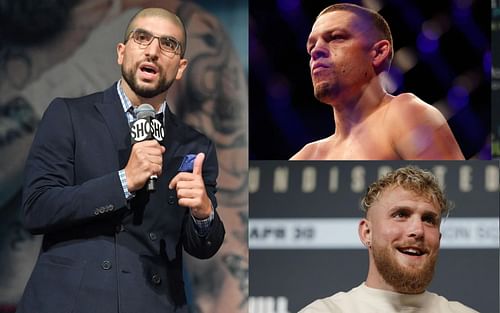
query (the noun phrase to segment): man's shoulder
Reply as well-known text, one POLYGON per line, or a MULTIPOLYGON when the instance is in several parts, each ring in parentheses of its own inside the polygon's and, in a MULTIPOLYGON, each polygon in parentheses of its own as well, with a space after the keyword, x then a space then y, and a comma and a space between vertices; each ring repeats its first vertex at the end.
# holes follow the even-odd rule
MULTIPOLYGON (((78 108, 79 109, 84 109, 89 107, 93 107, 96 103, 109 102, 111 100, 105 101, 106 94, 109 98, 113 96, 113 92, 112 87, 103 91, 99 91, 77 97, 58 97, 53 100, 52 101, 49 106, 57 105, 63 103, 67 105, 72 109, 78 108)), ((115 97, 118 97, 117 92, 115 97)))
POLYGON ((100 91, 96 92, 78 97, 68 98, 62 98, 66 101, 72 103, 87 103, 96 101, 103 98, 104 92, 105 91, 100 91))
POLYGON ((115 101, 119 101, 118 93, 116 90, 116 83, 110 87, 104 90, 92 92, 78 97, 63 97, 59 98, 68 103, 74 105, 94 104, 98 102, 110 102, 111 100, 115 101))
POLYGON ((300 150, 294 155, 289 159, 291 160, 312 160, 319 159, 319 150, 321 145, 329 141, 333 137, 329 137, 325 138, 308 143, 300 150))
POLYGON ((431 292, 427 292, 430 297, 431 297, 433 304, 432 306, 438 308, 442 308, 443 312, 466 313, 479 313, 479 312, 457 301, 451 301, 442 296, 439 295, 431 292))
POLYGON ((318 299, 314 301, 299 311, 298 313, 333 313, 342 312, 340 308, 336 303, 337 300, 345 297, 347 293, 343 292, 340 292, 326 298, 318 299))
MULTIPOLYGON (((366 286, 363 284, 356 287, 347 292, 340 292, 328 297, 316 300, 299 311, 299 313, 330 313, 353 312, 362 312, 367 310, 367 303, 371 309, 372 308, 381 304, 372 303, 373 297, 366 297, 370 295, 370 293, 366 291, 366 286)), ((434 312, 472 313, 479 313, 479 312, 456 301, 448 301, 445 297, 426 291, 425 298, 426 307, 433 308, 434 312)), ((384 301, 382 296, 381 300, 384 301)))
POLYGON ((402 114, 412 116, 417 113, 418 114, 435 114, 439 112, 435 107, 427 103, 415 95, 411 93, 403 93, 393 97, 390 102, 389 111, 400 115, 402 114))
POLYGON ((305 307, 298 313, 338 313, 343 312, 350 307, 355 300, 356 295, 361 286, 359 286, 354 288, 347 292, 338 292, 328 297, 316 300, 305 307))
POLYGON ((43 119, 54 117, 59 118, 68 114, 81 114, 84 112, 90 112, 96 102, 102 102, 103 92, 98 92, 96 93, 87 95, 79 97, 57 97, 52 100, 44 111, 43 114, 43 119))
MULTIPOLYGON (((426 150, 435 151, 436 147, 434 143, 441 142, 446 139, 441 138, 449 135, 450 130, 442 126, 446 126, 446 120, 442 113, 433 106, 425 102, 413 94, 405 93, 394 97, 388 105, 387 112, 384 116, 384 122, 382 123, 387 129, 399 155, 403 158, 414 158, 423 157, 422 153, 426 150)), ((451 157, 444 154, 440 153, 431 155, 438 159, 451 157)), ((454 147, 449 148, 454 150, 454 147)))
POLYGON ((449 301, 449 306, 452 312, 459 313, 479 313, 479 311, 477 311, 459 302, 455 301, 449 301))
POLYGON ((402 127, 410 127, 416 125, 442 125, 446 120, 442 113, 437 108, 432 105, 427 103, 412 93, 404 93, 394 97, 390 102, 387 113, 389 119, 397 121, 401 121, 402 127))

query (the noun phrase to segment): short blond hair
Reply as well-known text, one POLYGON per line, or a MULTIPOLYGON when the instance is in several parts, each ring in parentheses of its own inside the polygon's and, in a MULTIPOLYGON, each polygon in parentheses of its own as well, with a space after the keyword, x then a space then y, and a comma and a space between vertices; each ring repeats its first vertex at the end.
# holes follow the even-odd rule
POLYGON ((389 188, 400 187, 415 194, 439 205, 441 209, 441 216, 446 216, 452 208, 453 206, 451 202, 447 200, 444 192, 439 185, 437 178, 430 172, 411 165, 390 172, 385 175, 370 185, 367 190, 361 201, 361 208, 366 214, 369 209, 379 198, 382 193, 389 188))

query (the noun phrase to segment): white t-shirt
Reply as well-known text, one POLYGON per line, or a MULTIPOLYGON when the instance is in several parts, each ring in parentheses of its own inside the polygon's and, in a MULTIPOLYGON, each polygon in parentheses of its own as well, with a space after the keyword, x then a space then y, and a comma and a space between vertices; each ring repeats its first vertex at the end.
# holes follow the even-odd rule
POLYGON ((456 301, 449 301, 445 298, 434 293, 425 291, 424 293, 414 295, 404 294, 385 290, 370 288, 363 283, 359 286, 354 288, 348 292, 340 292, 326 298, 317 300, 302 309, 299 313, 336 313, 340 312, 355 313, 457 313, 477 313, 479 312, 467 307, 456 301))

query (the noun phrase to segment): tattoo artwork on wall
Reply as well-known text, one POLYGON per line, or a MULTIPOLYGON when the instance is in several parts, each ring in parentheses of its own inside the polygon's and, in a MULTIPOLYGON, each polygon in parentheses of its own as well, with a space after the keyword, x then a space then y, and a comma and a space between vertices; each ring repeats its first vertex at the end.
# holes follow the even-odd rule
POLYGON ((186 57, 189 61, 184 77, 179 83, 176 104, 176 114, 186 122, 211 138, 216 145, 220 171, 218 182, 218 201, 220 205, 219 211, 226 226, 226 238, 221 250, 212 261, 204 262, 189 258, 190 270, 196 299, 196 308, 199 312, 208 313, 224 311, 246 312, 248 297, 248 254, 247 233, 248 211, 247 175, 248 171, 248 146, 246 121, 248 101, 247 83, 241 63, 237 58, 234 47, 220 22, 214 17, 191 3, 182 3, 176 12, 183 20, 187 28, 189 38, 186 57))
MULTIPOLYGON (((248 293, 248 250, 246 237, 248 213, 247 174, 248 168, 247 139, 248 82, 231 40, 218 19, 195 3, 172 0, 166 1, 128 1, 112 0, 70 1, 56 0, 42 1, 30 0, 10 1, 8 7, 0 7, 0 15, 5 16, 4 8, 9 12, 29 3, 31 12, 51 6, 58 7, 55 18, 47 25, 36 28, 29 24, 21 37, 3 37, 8 28, 0 28, 0 154, 9 158, 18 157, 21 161, 25 158, 40 116, 48 102, 39 100, 40 93, 50 96, 73 96, 87 94, 90 89, 102 90, 112 84, 116 76, 102 77, 97 74, 65 77, 65 68, 58 67, 84 64, 81 59, 82 51, 87 55, 102 57, 102 48, 98 39, 112 32, 105 26, 124 27, 114 22, 142 6, 163 7, 175 11, 185 22, 189 35, 186 57, 190 62, 182 80, 173 85, 172 94, 178 94, 173 104, 175 114, 213 140, 216 145, 219 164, 218 193, 219 212, 226 226, 226 240, 220 252, 210 260, 193 260, 187 258, 189 278, 192 284, 195 309, 202 313, 221 312, 221 308, 228 308, 232 312, 246 312, 248 293), (35 43, 22 39, 32 37, 44 28, 43 39, 35 43), (61 80, 45 78, 62 77, 70 84, 62 84, 61 80), (26 96, 26 89, 37 91, 26 96), (111 13, 111 5, 118 10, 111 13), (123 6, 114 6, 119 1, 123 6)), ((18 260, 36 259, 40 243, 38 236, 33 237, 22 228, 20 191, 22 166, 4 160, 0 173, 4 175, 8 168, 17 167, 16 185, 12 183, 10 176, 0 182, 14 187, 8 192, 0 187, 0 210, 5 218, 8 213, 10 218, 4 222, 0 233, 8 234, 1 243, 0 249, 5 248, 0 255, 0 261, 10 264, 17 262, 14 269, 5 265, 5 275, 0 273, 3 282, 0 286, 0 304, 14 304, 19 299, 33 264, 20 264, 18 260), (15 279, 17 291, 8 298, 2 291, 2 285, 8 287, 15 279), (15 194, 17 198, 13 204, 12 199, 15 194)), ((111 73, 116 64, 107 63, 101 70, 111 73)), ((24 14, 23 19, 35 14, 24 14)))

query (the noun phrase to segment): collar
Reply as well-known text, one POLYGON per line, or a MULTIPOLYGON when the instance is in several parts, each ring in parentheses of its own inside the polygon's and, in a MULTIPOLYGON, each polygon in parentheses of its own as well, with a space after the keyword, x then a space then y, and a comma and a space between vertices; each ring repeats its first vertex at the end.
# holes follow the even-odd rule
MULTIPOLYGON (((125 93, 121 85, 121 78, 117 83, 117 91, 120 98, 120 102, 121 102, 124 113, 131 112, 133 112, 133 106, 130 100, 126 94, 125 93)), ((165 112, 166 100, 164 100, 160 107, 160 109, 155 113, 161 113, 165 112)))

